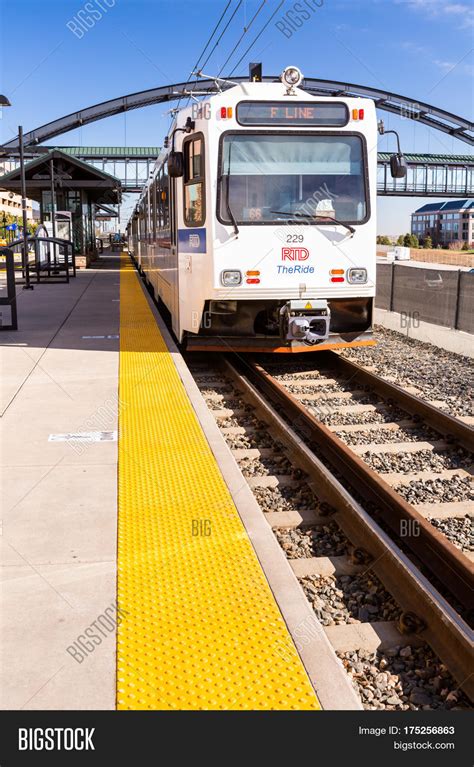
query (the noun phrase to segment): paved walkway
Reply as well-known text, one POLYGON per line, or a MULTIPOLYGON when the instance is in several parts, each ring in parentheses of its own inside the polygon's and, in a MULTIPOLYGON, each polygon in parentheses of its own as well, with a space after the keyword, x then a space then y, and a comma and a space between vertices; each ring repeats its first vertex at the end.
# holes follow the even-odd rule
POLYGON ((18 290, 19 331, 0 333, 0 365, 2 372, 0 392, 2 508, 1 567, 2 578, 1 605, 0 707, 28 709, 115 708, 115 630, 100 617, 115 602, 116 550, 117 443, 113 440, 90 443, 51 440, 51 436, 79 432, 114 432, 117 428, 117 401, 119 342, 119 257, 105 257, 99 268, 81 272, 68 284, 35 286, 34 292, 18 290))

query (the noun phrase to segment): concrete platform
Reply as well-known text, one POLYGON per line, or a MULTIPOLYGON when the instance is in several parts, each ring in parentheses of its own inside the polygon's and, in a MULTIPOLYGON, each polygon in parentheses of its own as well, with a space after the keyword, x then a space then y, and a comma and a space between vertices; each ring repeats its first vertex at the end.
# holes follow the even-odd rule
POLYGON ((84 657, 74 652, 74 643, 116 600, 116 552, 117 442, 88 443, 50 440, 50 436, 74 432, 117 431, 119 343, 119 257, 108 257, 93 269, 79 273, 69 284, 37 285, 33 291, 18 290, 19 331, 0 333, 0 365, 2 372, 0 392, 2 505, 1 568, 1 708, 26 709, 115 709, 115 630, 99 632, 100 645, 85 639, 94 650, 84 657), (91 338, 110 335, 114 338, 91 338))
POLYGON ((40 285, 32 292, 19 292, 19 331, 0 334, 0 363, 3 373, 0 394, 2 504, 0 634, 0 709, 227 708, 295 708, 360 709, 361 704, 270 528, 164 324, 129 263, 125 275, 118 256, 105 256, 95 269, 79 272, 69 285, 40 285), (184 386, 174 417, 193 424, 197 460, 205 476, 216 462, 208 496, 183 489, 190 477, 189 462, 174 459, 190 447, 175 424, 170 430, 170 406, 184 386), (190 497, 216 527, 212 539, 191 540, 190 497), (137 474, 146 447, 150 464, 159 461, 147 482, 137 474), (217 570, 206 586, 199 574, 206 559, 217 570), (224 609, 215 602, 225 584, 229 597, 224 609), (147 591, 136 583, 141 565, 148 580, 147 591), (181 529, 176 547, 166 529, 166 506, 170 533, 181 529), (128 490, 127 472, 132 469, 138 481, 128 490), (163 496, 163 486, 175 475, 179 477, 163 496), (155 591, 162 597, 164 607, 156 610, 155 591), (213 684, 206 664, 213 658, 213 684), (168 453, 155 450, 162 443, 171 447, 168 453), (136 700, 137 685, 147 698, 136 700), (173 658, 181 652, 181 672, 173 658), (121 602, 117 619, 117 582, 121 602), (223 529, 231 541, 219 541, 223 529), (148 515, 145 526, 140 521, 146 508, 148 515), (149 363, 145 377, 138 368, 149 363), (120 402, 122 389, 130 401, 120 402), (84 440, 91 432, 99 441, 84 440), (168 387, 160 385, 162 371, 168 387), (188 585, 194 573, 194 592, 188 585))

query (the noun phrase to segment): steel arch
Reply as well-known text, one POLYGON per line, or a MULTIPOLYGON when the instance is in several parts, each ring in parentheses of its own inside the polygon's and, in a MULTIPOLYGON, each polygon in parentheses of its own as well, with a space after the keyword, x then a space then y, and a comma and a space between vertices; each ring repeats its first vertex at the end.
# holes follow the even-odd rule
MULTIPOLYGON (((405 96, 362 85, 312 78, 304 78, 301 88, 313 94, 329 96, 346 96, 367 97, 374 100, 377 108, 421 123, 459 139, 474 146, 474 123, 456 115, 423 102, 419 102, 405 96)), ((192 93, 203 95, 217 91, 216 81, 211 79, 202 79, 163 86, 123 96, 100 103, 57 119, 24 134, 25 146, 36 145, 81 126, 121 113, 155 104, 170 102, 192 93)), ((230 82, 218 81, 222 90, 228 89, 235 83, 249 82, 247 77, 236 77, 230 82)), ((18 147, 18 137, 2 145, 2 149, 6 150, 18 147)), ((266 82, 279 82, 279 77, 267 76, 262 79, 266 82)))

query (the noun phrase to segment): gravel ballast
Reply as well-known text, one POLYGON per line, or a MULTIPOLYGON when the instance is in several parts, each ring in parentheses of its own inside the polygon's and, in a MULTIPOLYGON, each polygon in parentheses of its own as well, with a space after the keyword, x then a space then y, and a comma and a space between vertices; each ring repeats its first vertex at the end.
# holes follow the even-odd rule
POLYGON ((338 625, 346 623, 360 623, 380 621, 396 620, 400 614, 400 609, 378 579, 369 572, 353 576, 309 576, 299 579, 304 591, 322 625, 338 625))
POLYGON ((247 404, 240 400, 231 398, 224 398, 224 397, 216 399, 208 396, 205 399, 207 405, 210 410, 230 409, 231 410, 243 410, 251 412, 251 408, 247 404))
POLYGON ((441 400, 446 403, 446 411, 455 416, 474 416, 474 368, 470 359, 444 350, 429 344, 406 338, 401 334, 376 326, 375 331, 377 346, 373 347, 347 349, 341 350, 343 355, 362 365, 373 366, 376 373, 382 377, 391 376, 396 384, 403 386, 415 386, 426 400, 441 400))
POLYGON ((374 652, 360 650, 356 652, 337 653, 360 696, 365 709, 370 710, 426 710, 435 709, 470 708, 469 703, 446 668, 427 645, 418 647, 398 646, 390 650, 374 652))
POLYGON ((356 424, 380 424, 396 422, 406 420, 407 414, 397 408, 389 408, 385 410, 372 410, 356 413, 333 412, 327 413, 321 405, 318 410, 313 403, 307 405, 308 409, 323 423, 328 426, 338 426, 356 424))
POLYGON ((297 487, 286 486, 284 485, 270 488, 256 487, 253 491, 256 498, 260 506, 264 511, 269 512, 312 510, 316 510, 320 505, 318 501, 306 485, 302 484, 297 487))
POLYGON ((474 517, 467 515, 462 518, 434 519, 429 519, 430 523, 441 532, 458 548, 463 551, 474 552, 474 517))
POLYGON ((471 478, 456 475, 448 479, 436 478, 425 480, 413 480, 407 485, 399 485, 395 489, 404 499, 413 504, 422 503, 434 503, 453 502, 474 500, 471 478))
POLYGON ((421 450, 414 453, 365 453, 361 456, 371 468, 380 473, 398 473, 409 474, 429 470, 435 473, 450 469, 469 468, 472 458, 460 449, 439 452, 428 450, 421 450))
POLYGON ((380 429, 372 429, 354 432, 346 432, 344 431, 336 432, 336 435, 349 446, 405 442, 412 442, 434 440, 439 439, 439 435, 428 429, 419 428, 409 429, 404 428, 396 429, 384 429, 382 424, 380 429))
POLYGON ((245 477, 263 476, 272 475, 288 475, 296 480, 302 473, 297 469, 293 468, 286 457, 275 454, 275 456, 269 457, 261 457, 257 459, 250 459, 246 458, 239 460, 239 467, 245 477))
POLYGON ((275 442, 267 432, 262 430, 257 430, 254 433, 250 431, 244 434, 225 434, 224 436, 227 443, 231 449, 250 449, 271 448, 275 448, 275 442))
POLYGON ((326 556, 337 556, 347 554, 350 548, 349 542, 335 522, 329 522, 324 525, 304 528, 286 529, 278 529, 274 531, 279 542, 286 555, 290 559, 296 559, 326 556))

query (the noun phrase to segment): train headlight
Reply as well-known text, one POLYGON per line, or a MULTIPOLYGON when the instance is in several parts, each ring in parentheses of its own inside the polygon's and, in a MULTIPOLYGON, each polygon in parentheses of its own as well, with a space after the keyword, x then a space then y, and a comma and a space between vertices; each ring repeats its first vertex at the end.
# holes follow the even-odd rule
POLYGON ((301 71, 297 67, 291 66, 284 69, 281 76, 281 81, 290 88, 293 88, 299 85, 303 78, 301 71))
POLYGON ((352 268, 347 271, 347 282, 354 284, 365 284, 367 281, 367 269, 363 268, 352 268))
POLYGON ((242 282, 242 274, 240 270, 225 270, 221 272, 221 281, 224 286, 239 286, 242 282))

